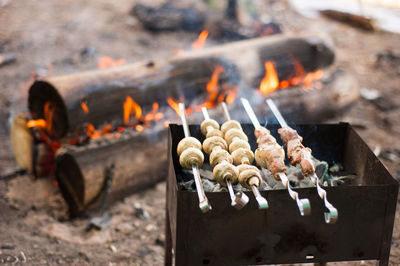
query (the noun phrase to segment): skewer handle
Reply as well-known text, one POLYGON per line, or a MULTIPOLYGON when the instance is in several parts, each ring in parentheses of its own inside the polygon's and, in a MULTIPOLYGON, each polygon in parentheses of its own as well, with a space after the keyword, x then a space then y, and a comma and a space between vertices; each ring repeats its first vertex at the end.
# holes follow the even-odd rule
POLYGON ((241 98, 241 100, 246 112, 248 115, 256 130, 257 129, 261 127, 261 126, 250 104, 248 100, 244 98, 241 98))
POLYGON ((329 212, 325 212, 325 222, 328 224, 335 224, 338 218, 338 212, 336 208, 327 200, 327 192, 319 185, 319 181, 318 177, 314 172, 314 174, 310 176, 310 177, 315 185, 316 185, 318 193, 321 199, 324 200, 325 207, 329 210, 329 212))
POLYGON ((287 177, 284 173, 280 173, 279 176, 283 184, 287 189, 290 195, 296 202, 298 206, 300 213, 302 216, 307 215, 311 213, 311 207, 310 203, 308 199, 300 199, 297 192, 293 191, 289 183, 289 181, 287 177))

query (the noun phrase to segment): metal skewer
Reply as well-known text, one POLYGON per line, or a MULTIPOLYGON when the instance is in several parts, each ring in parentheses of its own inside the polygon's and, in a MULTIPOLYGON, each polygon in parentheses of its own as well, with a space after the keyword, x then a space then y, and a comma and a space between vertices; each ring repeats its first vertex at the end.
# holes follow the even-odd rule
MULTIPOLYGON (((302 216, 310 214, 311 210, 311 208, 310 203, 308 199, 300 199, 297 192, 294 191, 291 187, 289 181, 285 173, 279 173, 279 177, 280 177, 282 183, 287 190, 292 199, 296 200, 300 213, 302 216)), ((255 129, 261 128, 261 126, 250 104, 247 99, 243 98, 241 98, 242 103, 249 117, 252 122, 255 129)))
MULTIPOLYGON (((310 177, 312 181, 316 186, 318 193, 320 197, 324 202, 325 207, 330 211, 324 213, 325 217, 325 222, 329 224, 330 222, 331 224, 335 223, 338 217, 338 212, 336 208, 327 200, 327 193, 319 184, 319 179, 315 172, 310 176, 310 177)), ((267 99, 266 102, 277 119, 281 127, 286 127, 288 126, 286 122, 282 116, 279 110, 275 104, 271 99, 267 99)))
MULTIPOLYGON (((204 191, 200 175, 199 170, 197 165, 192 165, 192 170, 196 187, 197 192, 199 200, 199 206, 203 213, 210 211, 212 208, 210 204, 209 203, 204 191)), ((184 103, 179 103, 179 108, 180 108, 182 124, 184 131, 185 138, 186 137, 190 137, 190 133, 185 114, 185 107, 184 103)))
MULTIPOLYGON (((245 194, 241 192, 237 192, 235 195, 234 190, 232 184, 229 179, 224 180, 226 181, 227 185, 231 200, 231 206, 232 206, 239 210, 240 209, 242 209, 249 201, 249 199, 246 194, 245 194)), ((205 119, 210 119, 210 117, 206 108, 204 107, 201 108, 202 112, 205 119)))
MULTIPOLYGON (((252 185, 251 188, 254 195, 258 204, 260 209, 267 209, 269 205, 268 206, 268 201, 261 195, 258 189, 255 185, 252 185)), ((222 105, 225 116, 228 121, 231 120, 231 119, 227 106, 225 102, 222 102, 222 105)), ((236 195, 239 193, 241 193, 242 195, 246 195, 244 193, 240 192, 239 191, 236 195)))

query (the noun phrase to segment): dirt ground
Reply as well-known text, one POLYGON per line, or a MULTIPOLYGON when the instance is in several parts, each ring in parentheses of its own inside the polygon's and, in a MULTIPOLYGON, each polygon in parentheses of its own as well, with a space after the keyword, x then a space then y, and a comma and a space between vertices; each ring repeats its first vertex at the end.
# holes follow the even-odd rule
MULTIPOLYGON (((15 63, 0 67, 0 176, 18 169, 14 160, 9 139, 9 116, 26 110, 26 98, 31 72, 41 75, 58 75, 96 68, 98 57, 106 55, 116 59, 125 58, 128 63, 170 55, 174 49, 186 49, 198 35, 194 33, 174 32, 154 34, 146 30, 128 13, 136 1, 132 0, 109 1, 103 0, 66 1, 0 0, 0 53, 14 53, 18 57, 15 63)), ((57 187, 53 186, 51 178, 34 181, 27 174, 8 181, 0 180, 0 264, 17 262, 32 265, 53 265, 57 264, 78 265, 158 265, 163 264, 165 183, 160 183, 156 187, 131 196, 109 208, 113 220, 108 230, 84 233, 89 220, 96 213, 71 221, 66 221, 62 210, 66 208, 57 187)), ((330 35, 337 49, 335 67, 342 67, 357 78, 361 88, 379 91, 383 99, 377 104, 362 98, 349 110, 325 122, 345 121, 356 125, 359 133, 372 149, 380 154, 380 158, 395 178, 400 179, 400 112, 396 107, 400 105, 400 62, 386 62, 383 66, 376 67, 377 54, 389 50, 400 56, 400 35, 383 32, 367 32, 321 18, 313 20, 304 18, 290 10, 279 9, 286 14, 277 18, 285 33, 306 31, 330 35), (389 110, 381 110, 391 106, 395 107, 389 110)), ((400 219, 398 210, 396 217, 390 261, 394 265, 400 264, 400 219)), ((348 265, 362 265, 370 262, 349 262, 348 265)))

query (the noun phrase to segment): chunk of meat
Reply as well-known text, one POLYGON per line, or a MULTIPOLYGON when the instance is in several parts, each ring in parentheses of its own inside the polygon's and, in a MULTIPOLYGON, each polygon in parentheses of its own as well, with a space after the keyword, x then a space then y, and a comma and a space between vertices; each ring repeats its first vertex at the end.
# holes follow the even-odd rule
POLYGON ((291 161, 291 165, 297 165, 299 162, 305 177, 309 176, 315 173, 315 168, 312 162, 311 157, 312 159, 311 152, 312 152, 310 148, 306 148, 302 143, 303 138, 298 135, 297 131, 289 127, 281 127, 278 131, 282 140, 287 146, 287 153, 288 157, 291 161))
POLYGON ((280 180, 279 173, 286 173, 286 168, 284 162, 285 156, 283 148, 277 143, 275 138, 270 134, 270 131, 265 128, 259 128, 255 130, 255 135, 257 138, 258 148, 255 153, 255 157, 258 165, 267 169, 273 174, 276 180, 280 180))

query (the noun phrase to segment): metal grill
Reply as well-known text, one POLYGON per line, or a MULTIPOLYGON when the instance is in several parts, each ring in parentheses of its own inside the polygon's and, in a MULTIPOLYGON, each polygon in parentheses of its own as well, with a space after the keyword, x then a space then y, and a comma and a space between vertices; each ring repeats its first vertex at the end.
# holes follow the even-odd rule
MULTIPOLYGON (((205 193, 213 209, 205 214, 200 211, 196 192, 178 190, 177 184, 181 181, 193 178, 193 176, 182 171, 176 152, 177 144, 184 136, 182 126, 172 124, 169 128, 169 173, 167 182, 166 229, 166 265, 206 265, 235 265, 321 262, 357 260, 379 260, 381 265, 388 265, 398 190, 398 184, 366 144, 349 124, 342 123, 333 125, 299 125, 294 127, 304 138, 303 143, 312 149, 315 157, 331 164, 337 162, 342 163, 347 174, 356 174, 357 178, 349 185, 334 187, 325 187, 331 202, 340 212, 340 216, 336 224, 326 224, 323 218, 325 208, 315 188, 301 188, 295 189, 301 197, 308 198, 311 204, 311 215, 301 216, 298 211, 296 203, 289 197, 286 190, 260 191, 269 203, 269 210, 259 210, 254 199, 240 211, 231 207, 227 192, 205 193)), ((254 151, 257 145, 253 133, 253 126, 245 124, 243 128, 254 151)), ((190 125, 191 135, 202 141, 204 138, 198 125, 190 125)), ((278 138, 277 133, 278 125, 268 125, 268 129, 278 138)), ((251 191, 245 192, 251 199, 251 191)))

